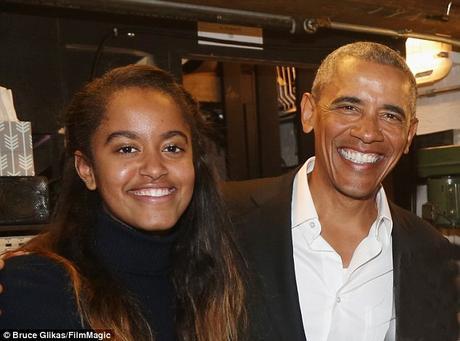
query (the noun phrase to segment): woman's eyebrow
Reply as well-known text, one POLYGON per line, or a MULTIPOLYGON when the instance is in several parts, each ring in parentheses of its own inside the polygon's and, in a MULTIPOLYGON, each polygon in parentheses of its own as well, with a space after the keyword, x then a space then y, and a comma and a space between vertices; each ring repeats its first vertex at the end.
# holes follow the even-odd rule
POLYGON ((111 143, 110 142, 114 139, 115 139, 119 137, 123 137, 135 140, 138 139, 138 135, 135 133, 131 131, 127 131, 121 130, 123 131, 117 131, 110 133, 106 139, 105 144, 111 143))
POLYGON ((161 135, 164 139, 169 138, 176 136, 180 136, 184 138, 187 143, 188 143, 188 139, 187 135, 183 132, 179 130, 171 130, 173 131, 168 131, 162 134, 161 135))
MULTIPOLYGON (((105 145, 111 142, 112 140, 117 138, 122 137, 130 139, 135 140, 139 139, 139 136, 135 133, 131 131, 127 131, 121 130, 123 131, 117 131, 110 133, 106 139, 105 145)), ((170 138, 176 136, 180 136, 184 138, 187 143, 188 143, 188 139, 187 135, 183 132, 178 130, 172 130, 161 134, 161 137, 165 139, 170 138)))

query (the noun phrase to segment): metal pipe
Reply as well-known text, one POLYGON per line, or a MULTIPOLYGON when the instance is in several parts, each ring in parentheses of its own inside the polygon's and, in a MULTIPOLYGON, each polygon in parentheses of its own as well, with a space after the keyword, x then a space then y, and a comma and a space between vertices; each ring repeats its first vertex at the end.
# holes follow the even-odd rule
MULTIPOLYGON (((250 26, 268 27, 274 29, 285 29, 294 34, 302 26, 297 23, 296 19, 292 16, 219 7, 161 0, 50 0, 46 1, 26 0, 0 0, 5 4, 14 4, 84 10, 111 13, 138 15, 177 20, 198 21, 209 21, 232 24, 238 24, 250 26)), ((460 41, 446 37, 436 35, 419 33, 408 30, 399 31, 362 25, 335 22, 327 18, 307 18, 303 20, 303 29, 306 33, 315 33, 319 27, 353 32, 366 33, 402 38, 416 38, 443 42, 460 47, 460 41)))
POLYGON ((159 0, 55 0, 45 1, 27 0, 0 0, 5 3, 27 5, 53 7, 94 11, 100 12, 137 15, 169 19, 180 19, 190 21, 209 21, 232 24, 238 24, 252 26, 269 27, 275 29, 284 29, 295 34, 296 26, 296 22, 294 18, 290 16, 259 12, 210 6, 159 0))
POLYGON ((436 41, 450 44, 454 46, 460 47, 460 41, 455 39, 431 34, 425 34, 408 31, 410 30, 399 31, 362 25, 343 23, 331 21, 328 19, 313 19, 305 19, 303 26, 305 31, 309 33, 314 33, 319 28, 326 28, 362 33, 368 33, 399 38, 415 38, 436 41))
POLYGON ((429 97, 437 95, 437 94, 451 92, 460 91, 460 86, 456 85, 458 86, 453 86, 436 89, 428 90, 429 91, 419 92, 417 95, 417 97, 429 97))
MULTIPOLYGON (((292 24, 292 17, 283 15, 278 15, 266 13, 243 10, 211 6, 177 2, 158 0, 105 0, 106 4, 114 5, 117 4, 125 4, 131 7, 138 6, 140 5, 154 8, 155 7, 185 11, 197 11, 211 14, 216 16, 217 19, 221 19, 221 15, 228 15, 245 17, 260 20, 268 20, 280 23, 281 25, 290 27, 292 24)), ((182 12, 181 12, 183 14, 187 14, 182 12)))

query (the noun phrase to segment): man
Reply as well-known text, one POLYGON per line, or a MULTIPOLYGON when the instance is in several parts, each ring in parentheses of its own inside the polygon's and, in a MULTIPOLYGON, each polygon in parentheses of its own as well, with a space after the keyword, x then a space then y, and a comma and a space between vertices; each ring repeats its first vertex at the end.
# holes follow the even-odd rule
POLYGON ((315 131, 315 156, 294 172, 275 178, 228 184, 223 188, 239 228, 241 248, 260 287, 253 288, 251 298, 253 311, 260 323, 252 326, 254 339, 295 341, 300 340, 318 341, 357 340, 368 341, 387 340, 455 340, 457 336, 456 300, 450 244, 430 225, 388 201, 381 184, 386 175, 391 171, 403 153, 407 153, 417 128, 415 113, 416 83, 404 60, 390 48, 375 43, 357 42, 340 48, 329 55, 320 66, 310 94, 304 94, 301 105, 301 119, 304 132, 315 131))

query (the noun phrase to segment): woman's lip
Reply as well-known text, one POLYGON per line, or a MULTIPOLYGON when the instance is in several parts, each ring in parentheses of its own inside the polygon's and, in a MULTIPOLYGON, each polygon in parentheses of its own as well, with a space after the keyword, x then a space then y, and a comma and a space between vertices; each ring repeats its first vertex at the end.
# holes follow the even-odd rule
POLYGON ((148 197, 159 198, 163 197, 168 196, 175 191, 176 191, 176 187, 151 187, 147 188, 142 188, 128 191, 132 194, 136 196, 143 197, 148 197))

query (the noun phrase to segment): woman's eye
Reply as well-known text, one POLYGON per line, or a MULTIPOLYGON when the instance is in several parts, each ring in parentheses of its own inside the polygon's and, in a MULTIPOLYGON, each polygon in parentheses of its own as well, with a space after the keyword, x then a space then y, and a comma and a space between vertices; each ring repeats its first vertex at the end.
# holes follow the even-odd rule
POLYGON ((176 145, 168 145, 162 150, 169 153, 173 153, 176 154, 184 151, 185 150, 181 148, 176 145))
POLYGON ((119 154, 120 153, 123 154, 128 154, 133 153, 138 151, 138 149, 132 146, 124 146, 118 149, 119 154))

